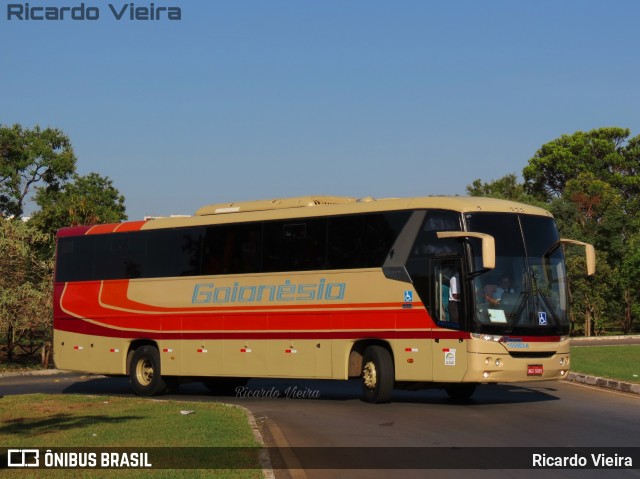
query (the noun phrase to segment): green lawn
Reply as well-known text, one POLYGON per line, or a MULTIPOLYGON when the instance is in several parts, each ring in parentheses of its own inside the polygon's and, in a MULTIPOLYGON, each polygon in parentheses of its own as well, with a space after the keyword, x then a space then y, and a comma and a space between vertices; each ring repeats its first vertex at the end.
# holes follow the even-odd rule
POLYGON ((588 346, 572 347, 571 352, 571 370, 574 372, 631 382, 640 383, 640 345, 621 345, 619 346, 588 346))
POLYGON ((244 412, 238 408, 217 403, 201 403, 166 401, 125 397, 58 395, 35 394, 0 398, 0 444, 8 448, 108 448, 95 450, 98 454, 111 448, 152 449, 152 459, 172 458, 170 464, 183 463, 189 466, 195 461, 215 470, 187 469, 120 470, 116 469, 66 469, 31 471, 22 469, 4 471, 3 476, 20 478, 45 476, 58 478, 95 477, 111 478, 148 476, 171 478, 175 477, 262 478, 262 473, 254 449, 258 446, 244 412), (255 468, 231 470, 218 468, 222 458, 234 460, 234 454, 243 454, 242 464, 255 464, 255 468))

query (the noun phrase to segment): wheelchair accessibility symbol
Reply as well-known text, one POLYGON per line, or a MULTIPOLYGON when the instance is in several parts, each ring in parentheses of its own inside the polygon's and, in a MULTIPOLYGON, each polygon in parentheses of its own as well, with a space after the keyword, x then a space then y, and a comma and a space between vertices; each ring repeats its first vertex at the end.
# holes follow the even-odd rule
POLYGON ((545 312, 539 312, 538 315, 539 321, 539 325, 542 326, 546 326, 547 324, 547 313, 545 312))
POLYGON ((404 291, 404 302, 413 302, 413 292, 409 290, 405 290, 407 291, 404 291))

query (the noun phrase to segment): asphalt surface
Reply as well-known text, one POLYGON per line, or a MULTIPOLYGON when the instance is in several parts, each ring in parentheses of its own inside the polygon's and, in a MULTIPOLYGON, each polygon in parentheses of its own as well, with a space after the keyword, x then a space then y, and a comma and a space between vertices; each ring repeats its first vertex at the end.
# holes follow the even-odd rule
MULTIPOLYGON (((401 448, 446 448, 449 452, 467 448, 474 455, 480 446, 503 448, 506 453, 529 447, 550 447, 580 453, 591 447, 640 448, 640 416, 639 385, 605 380, 573 373, 566 381, 480 386, 472 400, 459 404, 450 401, 442 390, 395 391, 392 404, 376 405, 361 403, 359 381, 251 380, 248 386, 254 391, 278 391, 278 396, 214 395, 199 383, 185 384, 177 394, 162 397, 169 400, 197 402, 216 401, 243 406, 267 445, 288 448, 310 447, 316 457, 322 451, 333 454, 335 447, 357 454, 356 446, 379 448, 380 454, 387 454, 390 446, 401 448), (304 394, 298 400, 295 392, 304 394)), ((471 472, 475 478, 493 478, 499 473, 501 478, 556 477, 579 478, 638 477, 637 471, 597 470, 541 471, 519 470, 422 470, 324 469, 308 465, 298 451, 286 457, 274 457, 274 466, 265 468, 265 477, 281 479, 388 478, 465 477, 471 472)), ((128 379, 76 374, 53 370, 0 375, 0 394, 27 394, 33 392, 106 395, 131 395, 128 379)), ((608 345, 610 340, 590 339, 576 342, 573 346, 608 345)), ((640 344, 640 337, 617 339, 614 344, 640 344)), ((333 457, 326 457, 327 463, 332 465, 333 457)))

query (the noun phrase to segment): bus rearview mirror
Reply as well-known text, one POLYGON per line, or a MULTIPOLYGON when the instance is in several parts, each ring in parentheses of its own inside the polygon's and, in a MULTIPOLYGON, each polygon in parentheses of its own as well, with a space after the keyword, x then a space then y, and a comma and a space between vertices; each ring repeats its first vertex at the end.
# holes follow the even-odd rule
POLYGON ((495 251, 495 241, 493 236, 486 234, 473 232, 451 231, 442 231, 436 233, 438 239, 452 238, 477 238, 481 240, 482 244, 482 267, 485 269, 494 269, 496 260, 495 251))

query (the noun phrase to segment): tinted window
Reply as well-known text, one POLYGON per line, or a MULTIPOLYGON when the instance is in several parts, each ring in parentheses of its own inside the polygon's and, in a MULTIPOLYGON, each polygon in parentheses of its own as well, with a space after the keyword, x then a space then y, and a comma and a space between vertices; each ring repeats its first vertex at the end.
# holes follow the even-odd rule
POLYGON ((56 281, 77 281, 231 274, 352 268, 381 267, 393 243, 409 217, 410 212, 394 212, 324 218, 298 219, 292 220, 156 230, 88 236, 58 238, 56 281))
POLYGON ((95 243, 94 247, 96 252, 94 259, 94 270, 101 279, 139 278, 143 276, 143 271, 144 251, 145 247, 144 240, 141 235, 133 235, 129 233, 121 234, 99 235, 92 238, 95 243))
POLYGON ((377 267, 381 267, 389 251, 409 216, 410 212, 394 212, 329 218, 329 236, 328 269, 337 269, 377 267))
POLYGON ((204 250, 203 255, 202 274, 233 274, 259 272, 260 268, 261 240, 262 231, 259 223, 216 226, 207 227, 203 245, 204 250))
POLYGON ((307 221, 300 220, 269 222, 264 224, 264 254, 262 272, 290 271, 300 271, 320 269, 324 269, 326 250, 326 219, 312 219, 307 221))
POLYGON ((60 238, 58 244, 56 275, 56 281, 77 281, 144 278, 200 275, 200 265, 202 228, 183 228, 177 229, 125 233, 118 233, 103 235, 60 238))
POLYGON ((457 212, 433 210, 427 213, 421 230, 416 240, 411 254, 411 258, 417 258, 438 257, 462 255, 462 243, 457 239, 441 239, 437 238, 437 232, 442 231, 461 231, 460 216, 457 212))
POLYGON ((158 277, 189 276, 201 274, 200 265, 201 261, 202 239, 204 228, 179 228, 181 229, 162 230, 134 233, 146 237, 146 258, 144 271, 145 277, 158 277))
POLYGON ((57 256, 56 275, 57 281, 65 282, 70 281, 82 281, 92 279, 93 263, 93 251, 94 243, 91 237, 66 237, 58 239, 57 248, 57 256))

